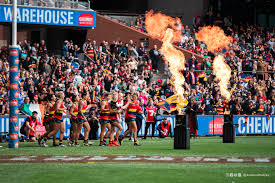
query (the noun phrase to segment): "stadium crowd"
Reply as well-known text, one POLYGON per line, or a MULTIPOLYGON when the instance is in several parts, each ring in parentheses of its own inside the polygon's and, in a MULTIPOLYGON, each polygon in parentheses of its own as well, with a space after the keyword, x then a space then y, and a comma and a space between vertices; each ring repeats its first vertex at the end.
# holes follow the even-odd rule
MULTIPOLYGON (((106 40, 99 44, 94 41, 88 40, 81 48, 68 41, 64 42, 61 58, 48 54, 47 47, 44 40, 39 43, 32 44, 25 39, 23 42, 19 42, 20 48, 20 86, 19 105, 27 103, 35 103, 46 104, 48 94, 59 90, 65 92, 66 105, 70 107, 72 95, 83 92, 84 90, 89 92, 92 101, 99 102, 104 91, 118 91, 120 95, 126 98, 128 93, 138 92, 140 100, 147 106, 149 98, 153 99, 155 105, 161 100, 173 95, 174 89, 170 82, 169 78, 155 81, 152 80, 153 74, 157 74, 158 67, 158 63, 162 61, 162 56, 155 45, 153 50, 148 51, 141 42, 139 46, 131 40, 127 44, 115 40, 109 44, 106 40), (85 62, 77 59, 80 52, 85 52, 89 58, 85 62)), ((257 108, 264 103, 264 109, 263 114, 275 114, 274 110, 275 84, 274 80, 275 28, 271 33, 261 27, 249 26, 234 26, 234 30, 228 27, 226 32, 234 38, 234 42, 230 46, 228 50, 222 50, 227 62, 233 70, 229 88, 234 88, 230 105, 234 114, 254 114, 259 113, 257 108)), ((205 45, 196 41, 193 32, 185 25, 183 37, 183 41, 178 45, 190 51, 201 55, 205 58, 202 63, 199 63, 195 56, 186 61, 186 69, 183 74, 186 76, 186 98, 194 97, 198 101, 200 113, 216 112, 220 114, 222 113, 219 108, 222 107, 223 99, 220 95, 218 85, 212 71, 211 65, 214 55, 208 51, 205 45)), ((0 67, 1 73, 0 78, 1 92, 0 90, 1 100, 0 111, 2 115, 8 113, 8 106, 7 101, 8 97, 9 75, 8 52, 7 48, 2 48, 1 53, 0 67)))
MULTIPOLYGON (((62 50, 62 56, 53 55, 48 52, 47 43, 43 40, 39 43, 31 43, 28 39, 18 43, 20 50, 20 72, 19 105, 22 109, 24 104, 42 104, 46 105, 53 95, 60 91, 64 92, 64 97, 66 113, 70 114, 69 110, 74 103, 72 99, 76 96, 87 96, 87 103, 94 106, 90 108, 89 115, 90 120, 97 123, 100 112, 100 107, 105 92, 118 94, 118 100, 123 103, 129 102, 132 95, 136 93, 138 103, 142 110, 140 120, 143 118, 142 113, 146 115, 146 106, 153 108, 157 106, 158 102, 166 99, 174 94, 174 88, 170 80, 170 75, 169 71, 164 75, 158 72, 160 66, 164 56, 158 50, 156 45, 150 50, 144 47, 144 43, 136 43, 131 40, 127 43, 117 41, 109 42, 103 40, 101 44, 89 39, 82 45, 77 45, 70 41, 65 40, 62 50), (164 79, 154 80, 155 75, 161 75, 164 79), (79 57, 85 53, 85 59, 79 57)), ((229 45, 229 49, 218 52, 224 55, 226 62, 232 69, 232 75, 229 88, 232 94, 229 106, 232 114, 259 115, 275 115, 275 86, 274 75, 275 67, 274 63, 275 53, 275 27, 271 31, 260 26, 242 25, 232 25, 228 19, 223 26, 226 34, 233 37, 233 43, 229 45)), ((183 38, 181 42, 175 44, 204 57, 203 61, 199 63, 195 56, 186 61, 186 67, 183 73, 186 79, 184 98, 194 101, 197 106, 195 112, 199 114, 224 114, 225 100, 220 94, 219 87, 212 71, 212 62, 215 55, 207 51, 206 44, 196 41, 194 34, 201 26, 197 20, 194 25, 192 29, 187 26, 183 27, 183 38)), ((0 114, 4 115, 9 113, 8 101, 9 75, 8 48, 3 46, 0 53, 0 98, 0 114)), ((155 113, 162 114, 174 114, 178 111, 169 112, 159 108, 155 113)), ((150 125, 146 125, 147 131, 150 125)))

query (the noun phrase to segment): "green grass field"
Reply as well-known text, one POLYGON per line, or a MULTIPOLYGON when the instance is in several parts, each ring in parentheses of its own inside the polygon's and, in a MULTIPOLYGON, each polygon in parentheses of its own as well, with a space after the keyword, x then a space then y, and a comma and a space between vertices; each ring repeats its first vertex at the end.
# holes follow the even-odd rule
POLYGON ((1 144, 4 148, 0 149, 0 155, 158 155, 181 156, 213 156, 256 157, 275 157, 275 136, 245 136, 236 138, 236 143, 228 144, 224 144, 221 137, 203 137, 196 139, 191 139, 190 150, 173 150, 173 139, 169 138, 163 139, 154 139, 140 140, 142 147, 137 147, 133 146, 133 142, 128 140, 124 140, 121 147, 102 147, 98 146, 99 142, 97 140, 94 146, 88 147, 82 146, 78 148, 72 147, 58 148, 60 147, 52 147, 51 142, 48 143, 49 147, 47 148, 43 148, 39 147, 37 143, 20 143, 19 149, 8 149, 8 144, 1 144))
MULTIPOLYGON (((275 164, 204 164, 196 163, 192 164, 138 163, 110 163, 64 164, 51 163, 37 164, 26 163, 22 164, 0 164, 0 181, 9 183, 18 182, 48 182, 52 181, 56 182, 105 182, 112 181, 112 183, 130 183, 135 182, 142 183, 163 182, 167 183, 174 182, 213 182, 221 183, 225 182, 236 183, 242 182, 269 183, 275 182, 275 164), (251 177, 231 177, 227 175, 231 173, 252 174, 268 174, 268 177, 255 176, 251 177)), ((78 148, 72 147, 58 148, 60 147, 51 147, 50 143, 48 148, 41 148, 35 143, 20 143, 20 149, 7 149, 8 144, 1 144, 0 152, 0 156, 9 155, 158 155, 181 156, 204 156, 257 157, 275 157, 275 136, 252 136, 248 137, 237 137, 235 144, 222 144, 222 137, 203 137, 196 139, 191 139, 191 143, 190 150, 173 150, 173 139, 154 139, 140 140, 142 147, 134 147, 132 142, 127 140, 123 141, 123 146, 119 147, 99 147, 97 140, 94 146, 88 147, 82 146, 78 148)))

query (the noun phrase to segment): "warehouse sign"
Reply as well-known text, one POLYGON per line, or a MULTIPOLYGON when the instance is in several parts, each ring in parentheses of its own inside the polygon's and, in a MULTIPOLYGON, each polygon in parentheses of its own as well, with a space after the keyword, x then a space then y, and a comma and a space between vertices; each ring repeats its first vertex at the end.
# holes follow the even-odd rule
MULTIPOLYGON (((64 26, 87 27, 96 27, 96 12, 92 11, 71 10, 59 9, 40 8, 32 7, 21 7, 21 6, 17 8, 17 22, 19 23, 34 24, 42 24, 51 25, 64 26)), ((12 22, 12 6, 6 6, 0 5, 0 22, 12 22)))

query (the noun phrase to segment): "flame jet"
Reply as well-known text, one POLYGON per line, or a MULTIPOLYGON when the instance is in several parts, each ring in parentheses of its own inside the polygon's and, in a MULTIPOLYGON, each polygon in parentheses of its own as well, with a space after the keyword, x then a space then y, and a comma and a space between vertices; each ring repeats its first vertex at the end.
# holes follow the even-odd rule
POLYGON ((169 62, 169 69, 172 75, 172 82, 175 88, 176 94, 179 96, 181 101, 184 93, 184 89, 183 86, 185 82, 185 79, 181 71, 183 71, 185 67, 185 57, 183 53, 175 48, 172 43, 175 42, 181 41, 181 32, 180 27, 182 26, 180 21, 178 18, 174 18, 164 15, 160 13, 154 13, 152 9, 148 14, 147 12, 145 21, 146 29, 149 35, 153 38, 161 40, 163 44, 160 49, 164 56, 164 59, 169 62))
MULTIPOLYGON (((204 27, 195 35, 197 40, 200 41, 204 42, 207 46, 208 50, 213 53, 214 53, 220 49, 227 48, 229 43, 232 42, 232 37, 226 36, 223 30, 219 27, 215 26, 211 27, 212 26, 206 26, 208 27, 204 27)), ((217 79, 218 77, 221 94, 228 101, 230 100, 231 96, 230 90, 229 92, 228 90, 228 85, 230 80, 231 74, 231 70, 229 66, 224 62, 224 57, 221 55, 219 55, 214 58, 213 65, 213 70, 215 74, 215 75, 217 79)))

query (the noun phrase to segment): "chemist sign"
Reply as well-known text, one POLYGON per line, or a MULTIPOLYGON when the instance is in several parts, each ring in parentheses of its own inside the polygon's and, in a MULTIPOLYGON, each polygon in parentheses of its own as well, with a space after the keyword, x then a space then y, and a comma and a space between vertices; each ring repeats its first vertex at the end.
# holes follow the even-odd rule
MULTIPOLYGON (((96 12, 94 11, 69 10, 63 9, 38 8, 34 7, 23 7, 21 6, 17 8, 17 22, 19 23, 34 24, 41 24, 52 25, 65 26, 88 27, 96 27, 96 12)), ((12 6, 2 5, 0 5, 0 22, 12 22, 12 6)))

